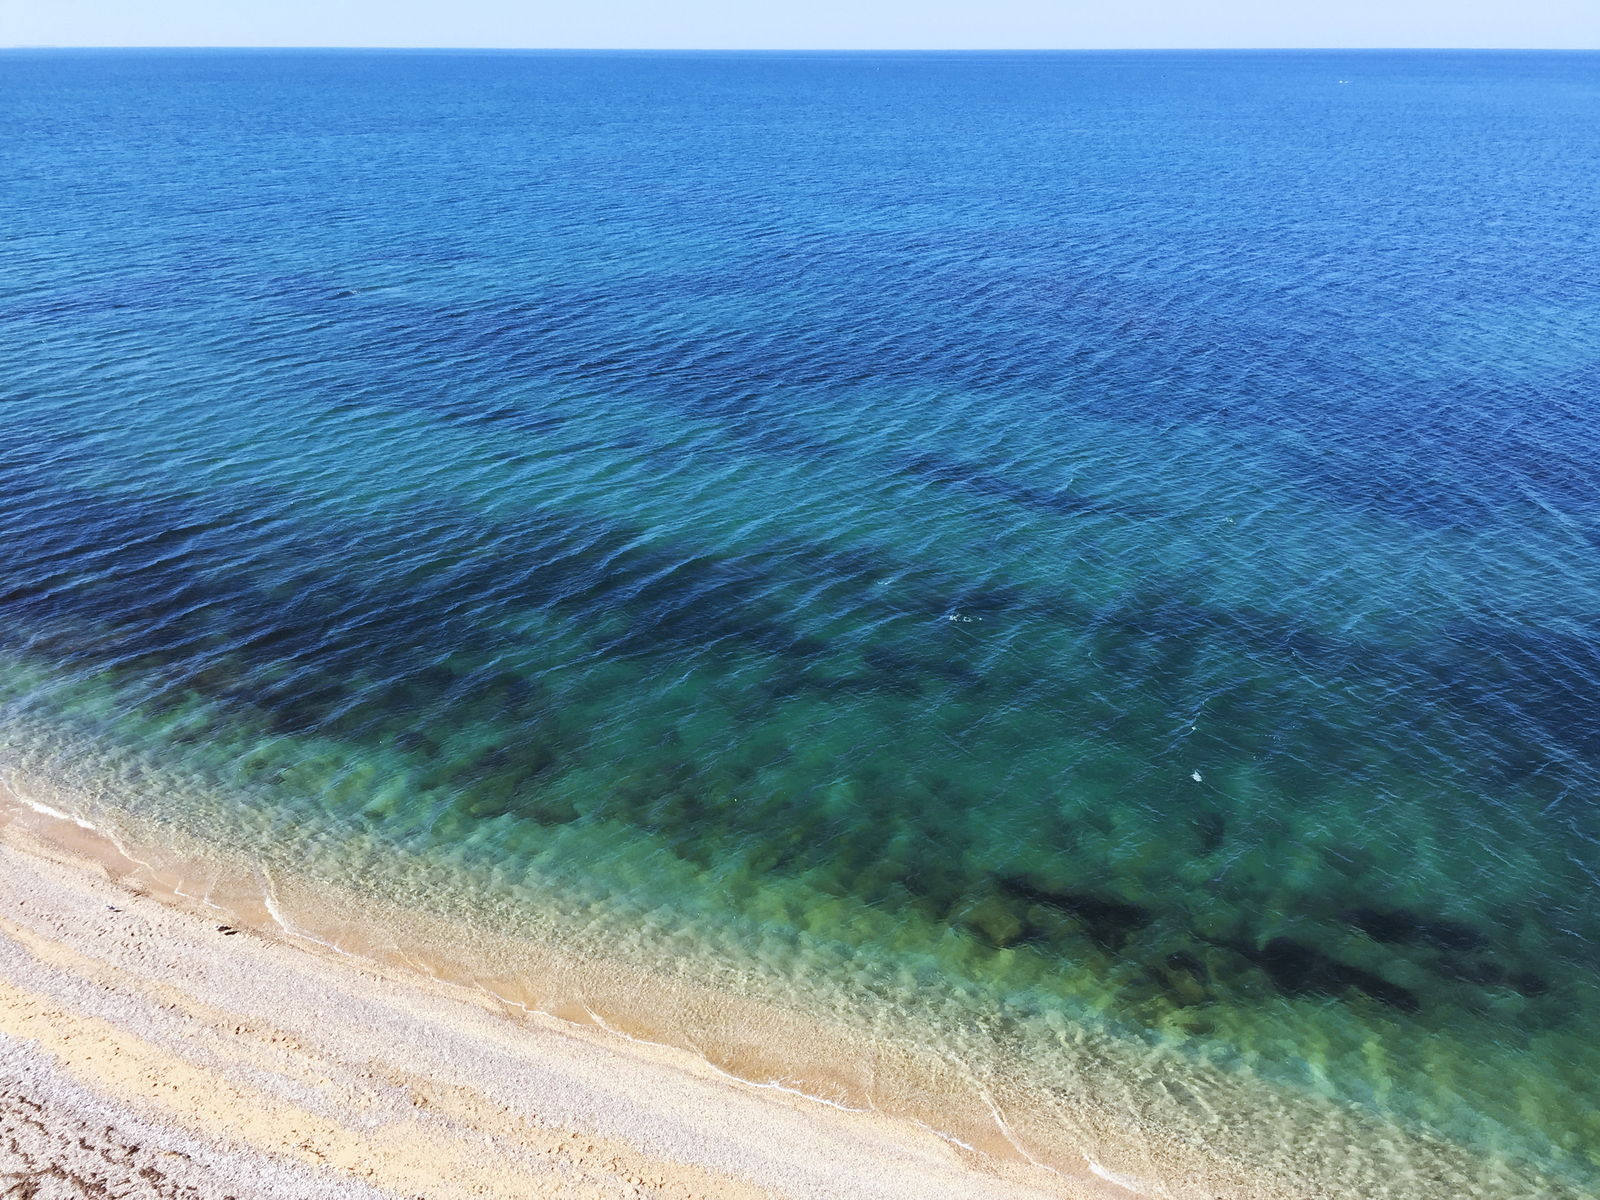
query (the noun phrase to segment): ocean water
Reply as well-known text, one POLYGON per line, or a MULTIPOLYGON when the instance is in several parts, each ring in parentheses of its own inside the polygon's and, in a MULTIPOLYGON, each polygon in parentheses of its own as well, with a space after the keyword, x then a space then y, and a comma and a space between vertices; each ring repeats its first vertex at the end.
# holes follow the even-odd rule
MULTIPOLYGON (((709 55, 4 52, 0 57, 0 779, 76 797, 86 820, 157 822, 254 860, 514 932, 523 927, 754 994, 837 1002, 868 1024, 1054 1087, 1089 1034, 1375 1117, 1505 1164, 1504 1189, 1588 1194, 1600 1174, 1600 56, 1547 54, 709 55), (1005 1024, 986 1051, 948 1041, 960 1018, 1005 1024)), ((1329 1158, 1329 1180, 1361 1173, 1357 1145, 1329 1158)))

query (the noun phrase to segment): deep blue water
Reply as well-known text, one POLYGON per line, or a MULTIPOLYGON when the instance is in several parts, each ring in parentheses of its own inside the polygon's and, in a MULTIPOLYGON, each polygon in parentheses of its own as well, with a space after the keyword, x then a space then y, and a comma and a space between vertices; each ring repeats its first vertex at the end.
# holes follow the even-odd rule
POLYGON ((0 773, 78 788, 106 820, 120 805, 259 856, 430 855, 623 923, 666 912, 708 963, 758 941, 777 975, 846 960, 914 1021, 920 989, 950 988, 999 1012, 1064 1012, 1591 1182, 1600 1159, 1600 272, 1600 56, 1540 54, 697 55, 8 52, 0 56, 0 727, 0 773))

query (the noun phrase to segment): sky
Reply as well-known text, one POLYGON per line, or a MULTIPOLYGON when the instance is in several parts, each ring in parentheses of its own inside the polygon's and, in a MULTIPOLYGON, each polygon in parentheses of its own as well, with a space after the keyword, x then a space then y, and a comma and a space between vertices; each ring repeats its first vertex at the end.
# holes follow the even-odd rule
POLYGON ((1600 0, 0 0, 0 46, 248 46, 733 49, 1010 49, 1424 47, 1600 49, 1600 0))

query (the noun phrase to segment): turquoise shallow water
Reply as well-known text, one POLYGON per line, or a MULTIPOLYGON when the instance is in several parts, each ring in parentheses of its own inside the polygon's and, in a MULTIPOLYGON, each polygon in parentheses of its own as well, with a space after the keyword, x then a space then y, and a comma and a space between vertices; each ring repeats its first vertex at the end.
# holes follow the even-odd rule
POLYGON ((959 993, 971 1010, 1081 1023, 1355 1105, 1592 1186, 1600 1160, 1597 784, 1600 593, 1595 249, 1599 59, 1562 55, 694 56, 9 53, 0 57, 10 177, 0 255, 1 770, 195 832, 233 850, 419 900, 397 863, 429 862, 429 890, 532 910, 548 899, 610 931, 671 930, 638 951, 875 995, 914 1022, 920 997, 959 993))

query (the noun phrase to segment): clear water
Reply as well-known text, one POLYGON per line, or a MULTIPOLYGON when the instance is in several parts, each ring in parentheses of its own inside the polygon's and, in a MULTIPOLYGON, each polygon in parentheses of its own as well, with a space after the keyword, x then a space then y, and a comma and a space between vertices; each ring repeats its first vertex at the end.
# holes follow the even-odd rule
POLYGON ((266 862, 304 865, 423 905, 533 914, 542 904, 709 981, 730 963, 916 1020, 937 995, 1016 1021, 1018 1069, 1065 1070, 1075 1027, 1367 1110, 1586 1189, 1600 1177, 1600 455, 1600 56, 1438 54, 795 56, 9 52, 0 56, 6 186, 0 190, 0 772, 72 786, 98 811, 154 817, 266 862))

